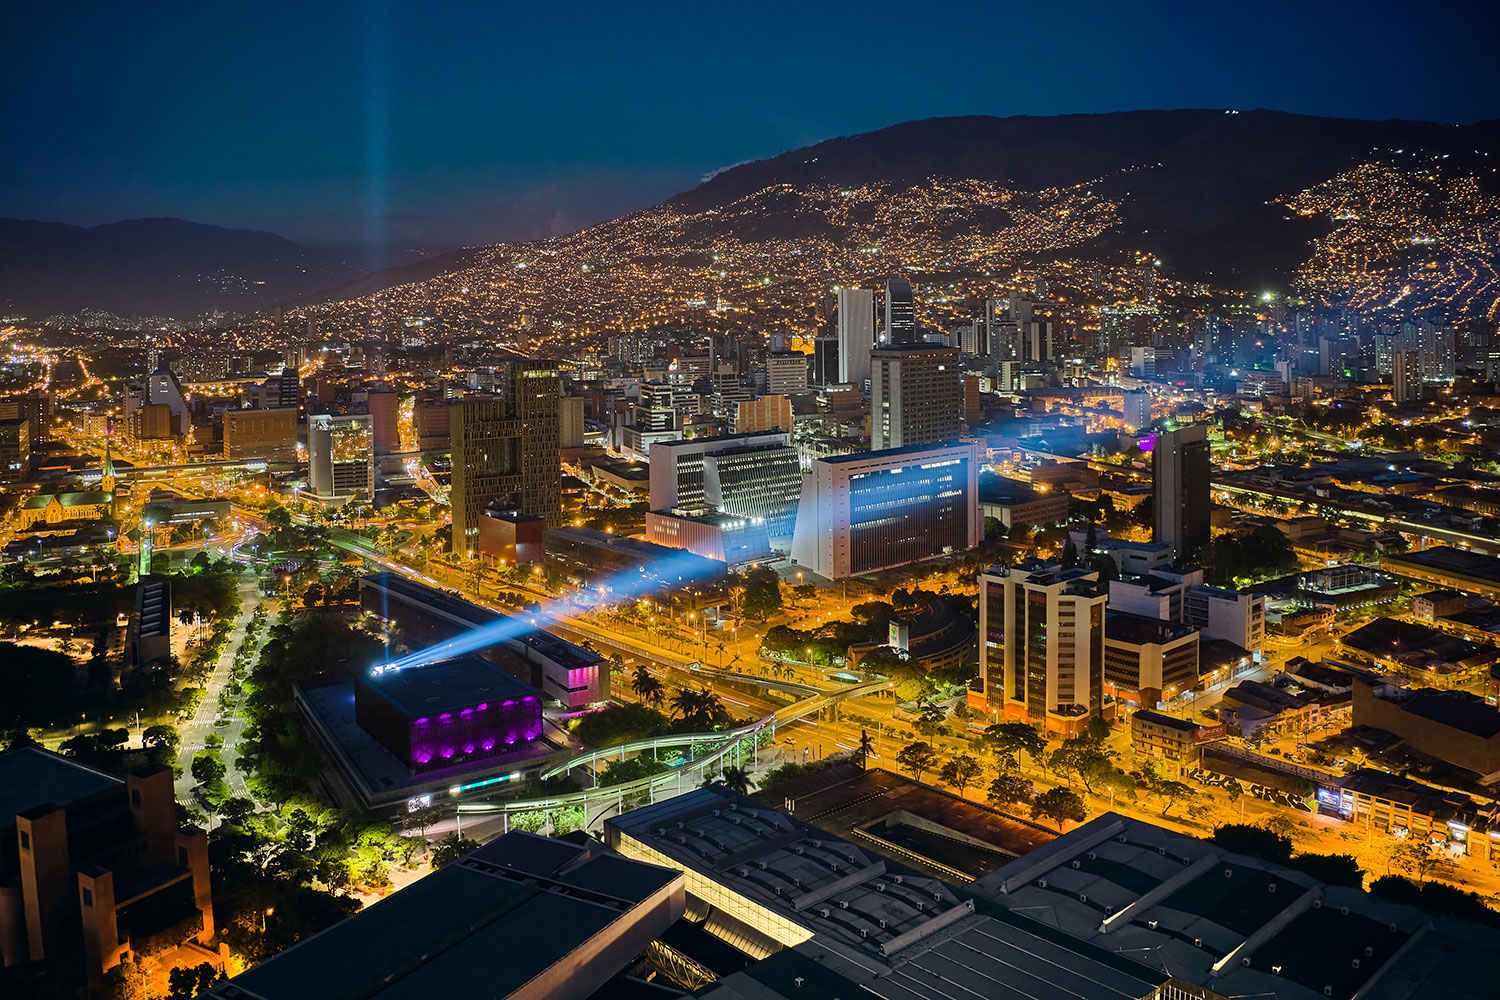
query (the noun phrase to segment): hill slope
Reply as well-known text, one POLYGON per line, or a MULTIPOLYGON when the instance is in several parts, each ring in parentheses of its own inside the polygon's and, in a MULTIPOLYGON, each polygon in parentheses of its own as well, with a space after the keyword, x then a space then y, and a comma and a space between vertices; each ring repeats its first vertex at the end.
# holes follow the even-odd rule
POLYGON ((136 219, 88 228, 32 220, 0 219, 0 310, 37 316, 88 309, 105 310, 120 315, 156 314, 189 317, 212 310, 248 311, 335 286, 361 271, 337 252, 309 249, 273 234, 249 230, 234 230, 173 219, 136 219))

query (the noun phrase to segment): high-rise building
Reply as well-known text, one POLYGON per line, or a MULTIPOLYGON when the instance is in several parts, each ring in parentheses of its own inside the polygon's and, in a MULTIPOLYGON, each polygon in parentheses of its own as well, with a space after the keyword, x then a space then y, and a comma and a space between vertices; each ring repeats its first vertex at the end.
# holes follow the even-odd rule
POLYGON ((560 399, 560 407, 559 444, 562 449, 576 449, 584 446, 585 430, 585 399, 580 396, 567 396, 560 399))
POLYGON ((561 522, 559 419, 560 377, 554 364, 537 359, 512 362, 501 384, 502 394, 490 397, 468 397, 454 404, 451 416, 453 550, 462 556, 472 548, 482 510, 491 505, 544 517, 551 528, 561 522))
POLYGON ((1409 350, 1395 351, 1392 357, 1392 398, 1395 403, 1402 404, 1419 401, 1423 397, 1422 370, 1421 357, 1417 351, 1409 350))
POLYGON ((677 414, 675 409, 673 388, 670 384, 660 383, 647 383, 640 386, 640 403, 635 412, 635 426, 642 431, 671 431, 677 429, 677 414))
POLYGON ((808 385, 808 358, 806 354, 799 352, 769 354, 766 359, 767 389, 770 394, 790 395, 807 391, 808 385))
POLYGON ((259 459, 275 462, 296 462, 298 458, 298 410, 294 407, 250 410, 226 410, 223 415, 223 457, 230 460, 259 459))
POLYGON ((371 390, 368 394, 368 412, 372 419, 372 433, 373 451, 376 456, 390 455, 400 451, 399 414, 400 396, 391 390, 371 390))
POLYGON ((11 482, 23 478, 29 465, 31 453, 31 439, 29 422, 24 418, 0 419, 0 481, 11 482))
POLYGON ((1211 518, 1210 482, 1211 464, 1206 428, 1200 423, 1161 433, 1153 446, 1153 489, 1155 512, 1154 541, 1171 544, 1174 560, 1181 561, 1192 557, 1210 540, 1211 518))
POLYGON ((838 313, 837 322, 838 338, 839 382, 861 385, 870 378, 870 354, 875 344, 874 307, 874 294, 872 290, 861 288, 841 288, 838 293, 838 313))
POLYGON ((934 444, 956 438, 960 432, 959 353, 955 348, 910 345, 881 348, 871 353, 871 450, 934 444))
POLYGON ((371 498, 374 486, 373 418, 369 415, 353 415, 337 416, 321 414, 309 418, 308 446, 309 458, 309 485, 314 495, 324 499, 352 497, 371 498))
POLYGON ((792 560, 820 576, 833 580, 906 565, 973 548, 983 535, 978 500, 979 453, 976 444, 955 442, 827 457, 815 461, 804 480, 792 547, 792 560))
POLYGON ((885 287, 884 316, 885 343, 895 346, 916 344, 918 340, 916 330, 913 289, 907 279, 897 277, 888 280, 885 287))
POLYGON ((814 343, 812 378, 811 384, 820 387, 839 383, 841 379, 839 353, 839 340, 837 335, 817 336, 814 343))
POLYGON ((980 690, 970 693, 970 710, 981 712, 993 721, 1016 720, 1042 727, 1047 733, 1073 736, 1085 732, 1089 718, 1103 713, 1105 631, 1104 626, 1107 595, 1093 570, 1032 562, 1015 567, 993 566, 979 576, 980 690))
POLYGON ((1121 397, 1122 421, 1130 431, 1139 431, 1150 426, 1152 418, 1152 403, 1150 395, 1145 392, 1124 392, 1121 397))
POLYGON ((1148 346, 1136 346, 1131 348, 1130 369, 1130 375, 1137 378, 1151 379, 1156 377, 1157 365, 1156 348, 1148 346))

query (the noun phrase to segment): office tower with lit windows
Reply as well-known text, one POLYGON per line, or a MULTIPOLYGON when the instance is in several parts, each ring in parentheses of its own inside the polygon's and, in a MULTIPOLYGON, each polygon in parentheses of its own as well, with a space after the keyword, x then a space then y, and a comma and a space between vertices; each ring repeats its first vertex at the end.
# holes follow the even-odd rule
POLYGON ((910 345, 885 347, 871 352, 871 447, 873 451, 917 445, 936 444, 959 436, 962 417, 960 387, 959 351, 955 348, 910 345))
POLYGON ((467 398, 454 403, 451 416, 453 552, 461 556, 472 550, 482 512, 489 506, 544 517, 551 528, 561 524, 560 409, 561 381, 555 364, 539 360, 520 360, 510 363, 497 384, 499 395, 467 398))
POLYGON ((769 354, 766 359, 767 390, 770 395, 790 395, 807 391, 809 370, 807 354, 799 352, 769 354))
POLYGON ((1174 561, 1192 559, 1210 539, 1211 517, 1210 479, 1211 471, 1210 453, 1206 429, 1201 423, 1161 433, 1153 446, 1153 490, 1155 517, 1153 541, 1171 544, 1174 561))
POLYGON ((792 561, 827 579, 839 579, 907 565, 973 548, 983 535, 978 499, 979 451, 975 443, 954 442, 827 457, 817 460, 803 481, 792 546, 792 561))
POLYGON ((314 495, 321 499, 349 498, 356 497, 368 499, 373 495, 374 482, 373 419, 370 415, 336 416, 321 414, 309 418, 308 446, 309 456, 309 485, 314 495))
POLYGON ((862 288, 841 288, 838 292, 838 314, 837 319, 838 343, 839 382, 862 385, 870 378, 870 354, 875 344, 874 291, 862 288))
POLYGON ((1423 395, 1422 370, 1422 360, 1419 352, 1412 350, 1401 350, 1395 352, 1392 358, 1392 400, 1399 405, 1420 401, 1423 395))
POLYGON ((913 292, 910 282, 906 279, 897 277, 888 280, 885 287, 884 314, 885 343, 893 346, 910 345, 918 342, 916 329, 913 292))
POLYGON ((259 458, 274 462, 296 462, 298 458, 298 408, 291 407, 266 409, 226 409, 222 418, 222 454, 225 459, 236 460, 259 458))
POLYGON ((970 691, 970 709, 991 721, 1022 721, 1043 728, 1047 733, 1069 737, 1086 732, 1088 719, 1104 713, 1105 615, 1107 593, 1094 570, 1033 562, 1014 567, 994 566, 979 575, 980 691, 970 691))

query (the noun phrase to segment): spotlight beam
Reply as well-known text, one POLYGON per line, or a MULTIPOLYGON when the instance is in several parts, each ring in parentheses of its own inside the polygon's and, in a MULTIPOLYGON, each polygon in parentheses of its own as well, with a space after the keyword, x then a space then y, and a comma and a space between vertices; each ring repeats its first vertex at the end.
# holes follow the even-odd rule
MULTIPOLYGON (((535 610, 514 616, 504 615, 496 621, 459 635, 435 645, 373 668, 373 673, 422 667, 470 653, 513 639, 518 639, 537 630, 571 617, 575 610, 569 601, 556 599, 544 602, 535 610)), ((681 586, 701 581, 724 571, 711 560, 685 552, 680 555, 670 556, 633 571, 624 571, 593 586, 603 604, 632 599, 663 588, 681 586)))

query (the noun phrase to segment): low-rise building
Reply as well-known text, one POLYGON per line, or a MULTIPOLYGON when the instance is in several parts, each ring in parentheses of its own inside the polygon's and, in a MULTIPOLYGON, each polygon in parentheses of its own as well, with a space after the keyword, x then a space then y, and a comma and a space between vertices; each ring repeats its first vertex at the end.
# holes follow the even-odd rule
POLYGON ((1105 617, 1104 681, 1106 693, 1126 702, 1149 708, 1192 688, 1197 683, 1199 672, 1199 633, 1197 629, 1171 621, 1110 610, 1105 617))
POLYGON ((992 517, 1008 530, 1057 523, 1066 519, 1068 510, 1068 494, 1063 491, 1040 491, 1029 484, 997 476, 982 476, 979 485, 979 500, 981 515, 987 519, 992 517))
POLYGON ((1208 726, 1147 709, 1141 709, 1131 714, 1130 725, 1132 751, 1138 759, 1165 761, 1179 773, 1198 764, 1203 744, 1225 737, 1224 725, 1208 726))
POLYGON ((1486 703, 1484 699, 1466 692, 1429 689, 1402 689, 1361 678, 1353 687, 1353 723, 1386 731, 1402 738, 1409 748, 1490 779, 1500 775, 1500 711, 1486 703))

